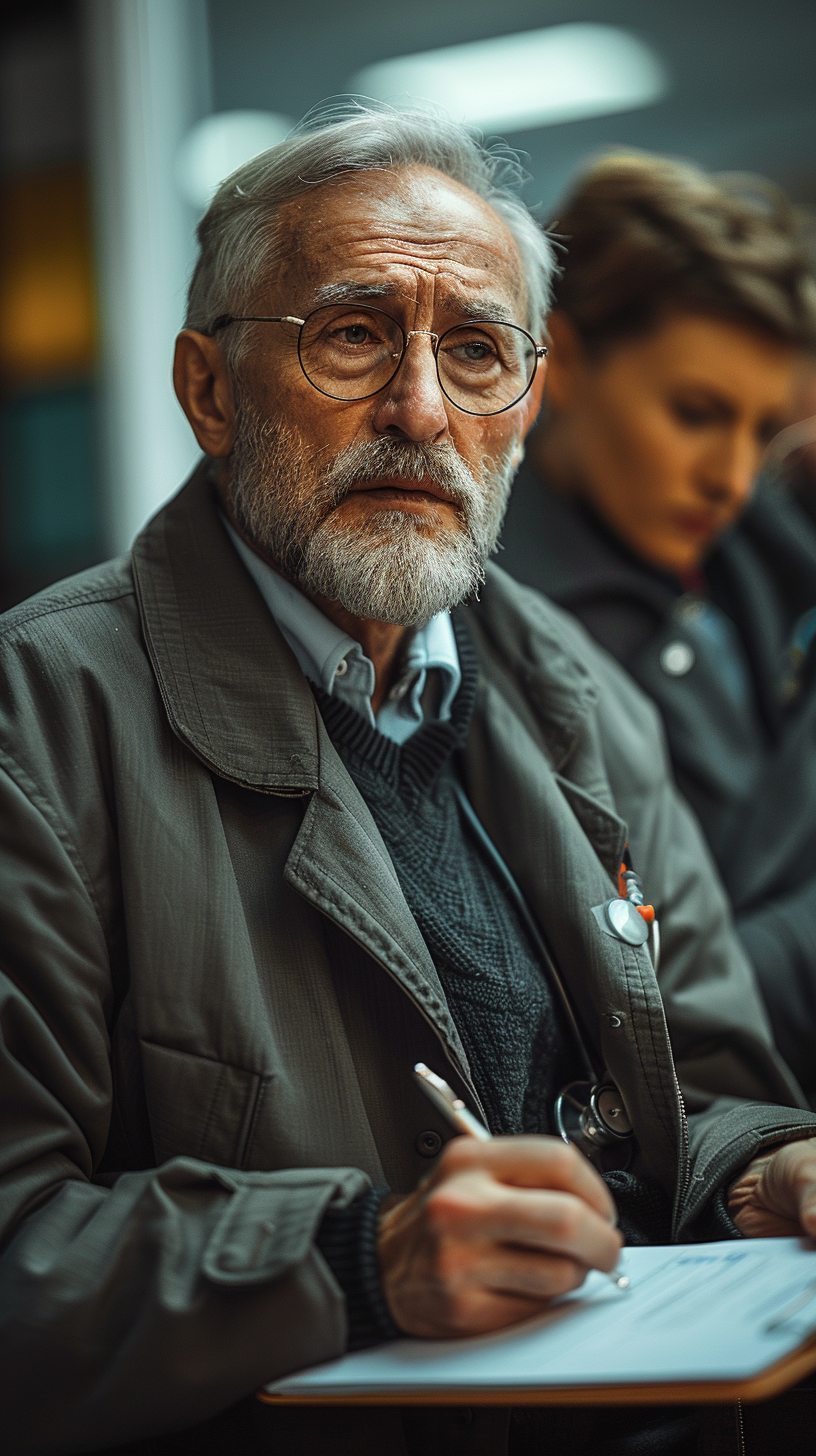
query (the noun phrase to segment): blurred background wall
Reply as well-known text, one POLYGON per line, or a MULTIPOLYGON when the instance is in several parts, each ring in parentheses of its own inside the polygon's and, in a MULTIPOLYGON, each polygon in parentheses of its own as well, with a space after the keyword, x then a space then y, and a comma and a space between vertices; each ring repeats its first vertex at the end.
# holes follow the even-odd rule
POLYGON ((75 569, 97 558, 103 547, 100 477, 96 453, 98 333, 90 193, 91 186, 83 112, 81 49, 77 29, 68 6, 31 2, 23 25, 13 10, 3 13, 0 53, 0 453, 0 528, 2 532, 2 596, 4 605, 62 571, 75 569))
POLYGON ((268 0, 4 0, 0 16, 0 607, 130 544, 135 531, 182 480, 197 451, 170 387, 172 340, 181 323, 197 220, 216 182, 249 156, 280 139, 294 120, 325 96, 356 90, 390 99, 427 95, 490 133, 499 132, 529 155, 527 197, 548 218, 575 168, 590 154, 621 143, 686 156, 715 169, 757 170, 783 184, 799 202, 816 205, 816 7, 811 0, 698 0, 502 0, 414 0, 404 7, 364 0, 315 0, 299 5, 268 0))

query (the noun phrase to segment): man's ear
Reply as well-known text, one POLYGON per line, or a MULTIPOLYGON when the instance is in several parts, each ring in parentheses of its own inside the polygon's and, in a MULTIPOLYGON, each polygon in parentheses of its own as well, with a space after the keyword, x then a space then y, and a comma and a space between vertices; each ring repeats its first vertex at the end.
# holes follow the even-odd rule
POLYGON ((235 435, 235 404, 231 378, 226 361, 215 339, 194 330, 185 330, 177 337, 174 361, 173 378, 176 395, 202 450, 211 457, 224 458, 231 453, 235 435))
POLYGON ((549 357, 548 386, 548 399, 555 413, 561 413, 570 409, 583 389, 586 360, 585 351, 580 337, 568 316, 559 310, 554 310, 548 321, 548 330, 551 341, 551 352, 549 357))

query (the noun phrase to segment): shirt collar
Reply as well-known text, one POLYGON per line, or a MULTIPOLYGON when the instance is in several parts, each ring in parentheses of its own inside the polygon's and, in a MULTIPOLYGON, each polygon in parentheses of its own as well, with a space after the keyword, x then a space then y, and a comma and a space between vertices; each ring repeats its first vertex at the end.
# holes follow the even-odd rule
POLYGON ((403 655, 401 672, 375 718, 370 703, 375 684, 375 669, 358 642, 330 621, 314 603, 252 550, 222 515, 226 531, 306 677, 323 687, 325 691, 344 700, 382 733, 398 743, 406 741, 428 716, 447 721, 462 680, 458 653, 449 613, 440 613, 410 639, 403 655), (435 669, 439 672, 439 690, 435 704, 429 699, 429 672, 435 669))

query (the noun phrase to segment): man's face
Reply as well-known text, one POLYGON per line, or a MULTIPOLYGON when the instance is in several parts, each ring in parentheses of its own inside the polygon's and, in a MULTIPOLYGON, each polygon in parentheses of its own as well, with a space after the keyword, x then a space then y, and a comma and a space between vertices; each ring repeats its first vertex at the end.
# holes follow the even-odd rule
MULTIPOLYGON (((529 401, 494 416, 474 416, 457 409, 441 391, 429 334, 413 335, 392 381, 371 398, 353 401, 329 399, 312 386, 299 365, 295 325, 256 325, 237 380, 237 437, 230 461, 229 499, 238 526, 271 561, 312 595, 335 601, 357 616, 415 626, 474 591, 498 535, 520 440, 530 415, 529 401)), ((370 172, 305 194, 282 212, 281 235, 286 261, 274 281, 253 300, 248 313, 300 316, 325 303, 367 304, 391 314, 406 332, 425 329, 439 335, 473 317, 491 317, 528 325, 523 268, 514 240, 493 210, 471 192, 430 169, 417 167, 400 173, 370 172)))

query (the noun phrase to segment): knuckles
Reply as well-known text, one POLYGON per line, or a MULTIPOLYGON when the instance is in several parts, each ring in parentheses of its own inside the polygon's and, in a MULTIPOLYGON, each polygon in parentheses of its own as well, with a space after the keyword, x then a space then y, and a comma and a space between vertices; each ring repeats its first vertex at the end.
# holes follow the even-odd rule
POLYGON ((424 1210, 424 1218, 428 1232, 436 1241, 449 1237, 459 1235, 479 1216, 479 1208, 460 1186, 446 1182, 429 1192, 426 1198, 424 1210))
POLYGON ((565 1294, 580 1286, 586 1276, 586 1270, 568 1259, 558 1259, 552 1261, 547 1273, 547 1297, 554 1297, 565 1294))
POLYGON ((479 1152, 486 1146, 471 1138, 462 1136, 453 1138, 444 1146, 437 1165, 437 1178, 443 1178, 471 1168, 480 1161, 479 1152))
POLYGON ((553 1199, 552 1206, 548 1221, 548 1233, 558 1245, 570 1247, 578 1241, 585 1219, 583 1207, 578 1200, 567 1195, 553 1199))
POLYGON ((579 1155, 573 1144, 567 1144, 559 1139, 553 1139, 548 1149, 552 1170, 563 1178, 565 1182, 570 1180, 577 1170, 578 1166, 579 1155))
POLYGON ((583 1162, 582 1156, 573 1145, 564 1143, 561 1139, 549 1136, 497 1137, 486 1143, 462 1136, 451 1139, 445 1146, 439 1158, 436 1171, 437 1180, 476 1167, 504 1182, 509 1146, 516 1160, 523 1154, 539 1167, 542 1179, 552 1178, 555 1182, 569 1186, 573 1183, 583 1162))

